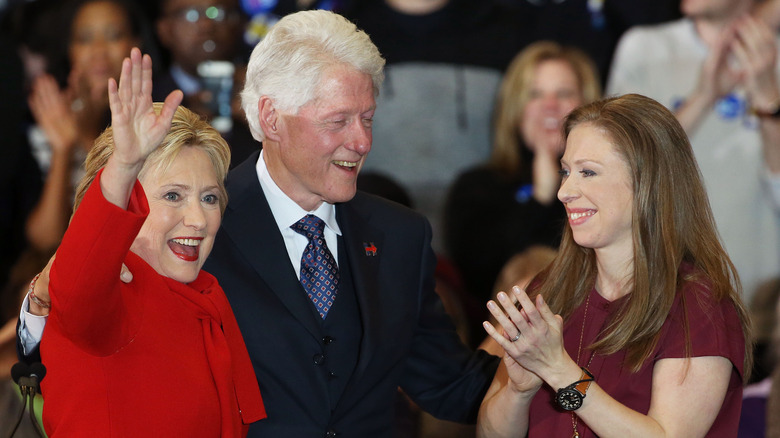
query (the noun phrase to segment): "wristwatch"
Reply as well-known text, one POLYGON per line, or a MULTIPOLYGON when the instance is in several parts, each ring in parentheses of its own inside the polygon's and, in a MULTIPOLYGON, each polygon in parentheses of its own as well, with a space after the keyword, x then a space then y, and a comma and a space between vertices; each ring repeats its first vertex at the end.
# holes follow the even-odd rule
POLYGON ((558 406, 565 411, 573 411, 578 409, 581 407, 583 400, 590 385, 594 380, 594 376, 585 368, 581 366, 582 374, 579 380, 564 388, 559 389, 556 393, 555 399, 558 406))

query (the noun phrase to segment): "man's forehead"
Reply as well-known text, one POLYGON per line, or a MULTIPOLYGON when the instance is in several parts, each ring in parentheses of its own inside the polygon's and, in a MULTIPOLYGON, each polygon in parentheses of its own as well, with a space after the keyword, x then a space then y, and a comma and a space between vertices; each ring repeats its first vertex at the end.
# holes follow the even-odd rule
POLYGON ((305 113, 312 115, 315 114, 322 116, 341 114, 360 114, 374 110, 376 107, 376 103, 372 93, 365 93, 364 95, 344 94, 339 94, 316 97, 300 107, 298 114, 305 113))

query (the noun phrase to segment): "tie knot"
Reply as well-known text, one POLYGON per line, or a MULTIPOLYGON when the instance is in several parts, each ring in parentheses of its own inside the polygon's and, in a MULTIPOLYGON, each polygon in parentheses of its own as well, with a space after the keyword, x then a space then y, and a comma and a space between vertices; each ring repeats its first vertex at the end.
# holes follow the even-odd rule
POLYGON ((295 231, 305 236, 310 240, 314 238, 322 238, 325 224, 323 220, 314 215, 306 215, 290 227, 295 231))

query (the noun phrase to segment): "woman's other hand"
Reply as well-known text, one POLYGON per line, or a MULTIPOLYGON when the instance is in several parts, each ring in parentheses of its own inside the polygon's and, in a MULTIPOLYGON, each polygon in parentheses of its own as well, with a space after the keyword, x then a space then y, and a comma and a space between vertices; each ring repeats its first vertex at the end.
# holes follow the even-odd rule
POLYGON ((503 347, 507 354, 525 369, 540 377, 555 389, 568 385, 580 375, 580 368, 564 349, 563 338, 563 319, 551 311, 541 295, 537 295, 535 301, 531 300, 524 290, 514 286, 511 294, 518 304, 516 305, 508 294, 502 292, 497 295, 500 306, 492 300, 488 304, 488 309, 507 335, 500 335, 488 322, 485 327, 489 334, 503 347))
MULTIPOLYGON (((488 351, 494 354, 502 355, 503 362, 503 366, 498 369, 497 375, 502 374, 501 379, 506 380, 511 384, 511 389, 518 393, 525 393, 530 398, 536 393, 541 386, 543 382, 537 375, 520 365, 507 351, 504 347, 504 342, 514 343, 521 335, 513 323, 508 330, 506 327, 498 331, 489 321, 484 321, 483 326, 490 337, 491 341, 498 345, 501 351, 488 351)), ((482 345, 489 345, 491 350, 495 349, 486 341, 482 345)), ((496 304, 492 301, 487 305, 491 309, 491 303, 496 304)), ((498 311, 505 315, 502 311, 498 311)))

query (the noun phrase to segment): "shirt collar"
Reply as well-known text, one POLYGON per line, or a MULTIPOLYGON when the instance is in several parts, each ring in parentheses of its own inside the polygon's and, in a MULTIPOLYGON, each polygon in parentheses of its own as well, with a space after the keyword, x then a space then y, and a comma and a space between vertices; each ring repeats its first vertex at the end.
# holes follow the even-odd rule
POLYGON ((287 229, 293 224, 298 221, 307 214, 312 214, 317 216, 325 222, 326 226, 339 236, 342 234, 336 219, 335 210, 335 205, 324 202, 316 209, 311 211, 307 211, 302 208, 281 190, 271 177, 268 171, 264 158, 264 151, 261 150, 259 158, 256 164, 256 169, 259 181, 264 193, 277 225, 280 231, 287 229))

